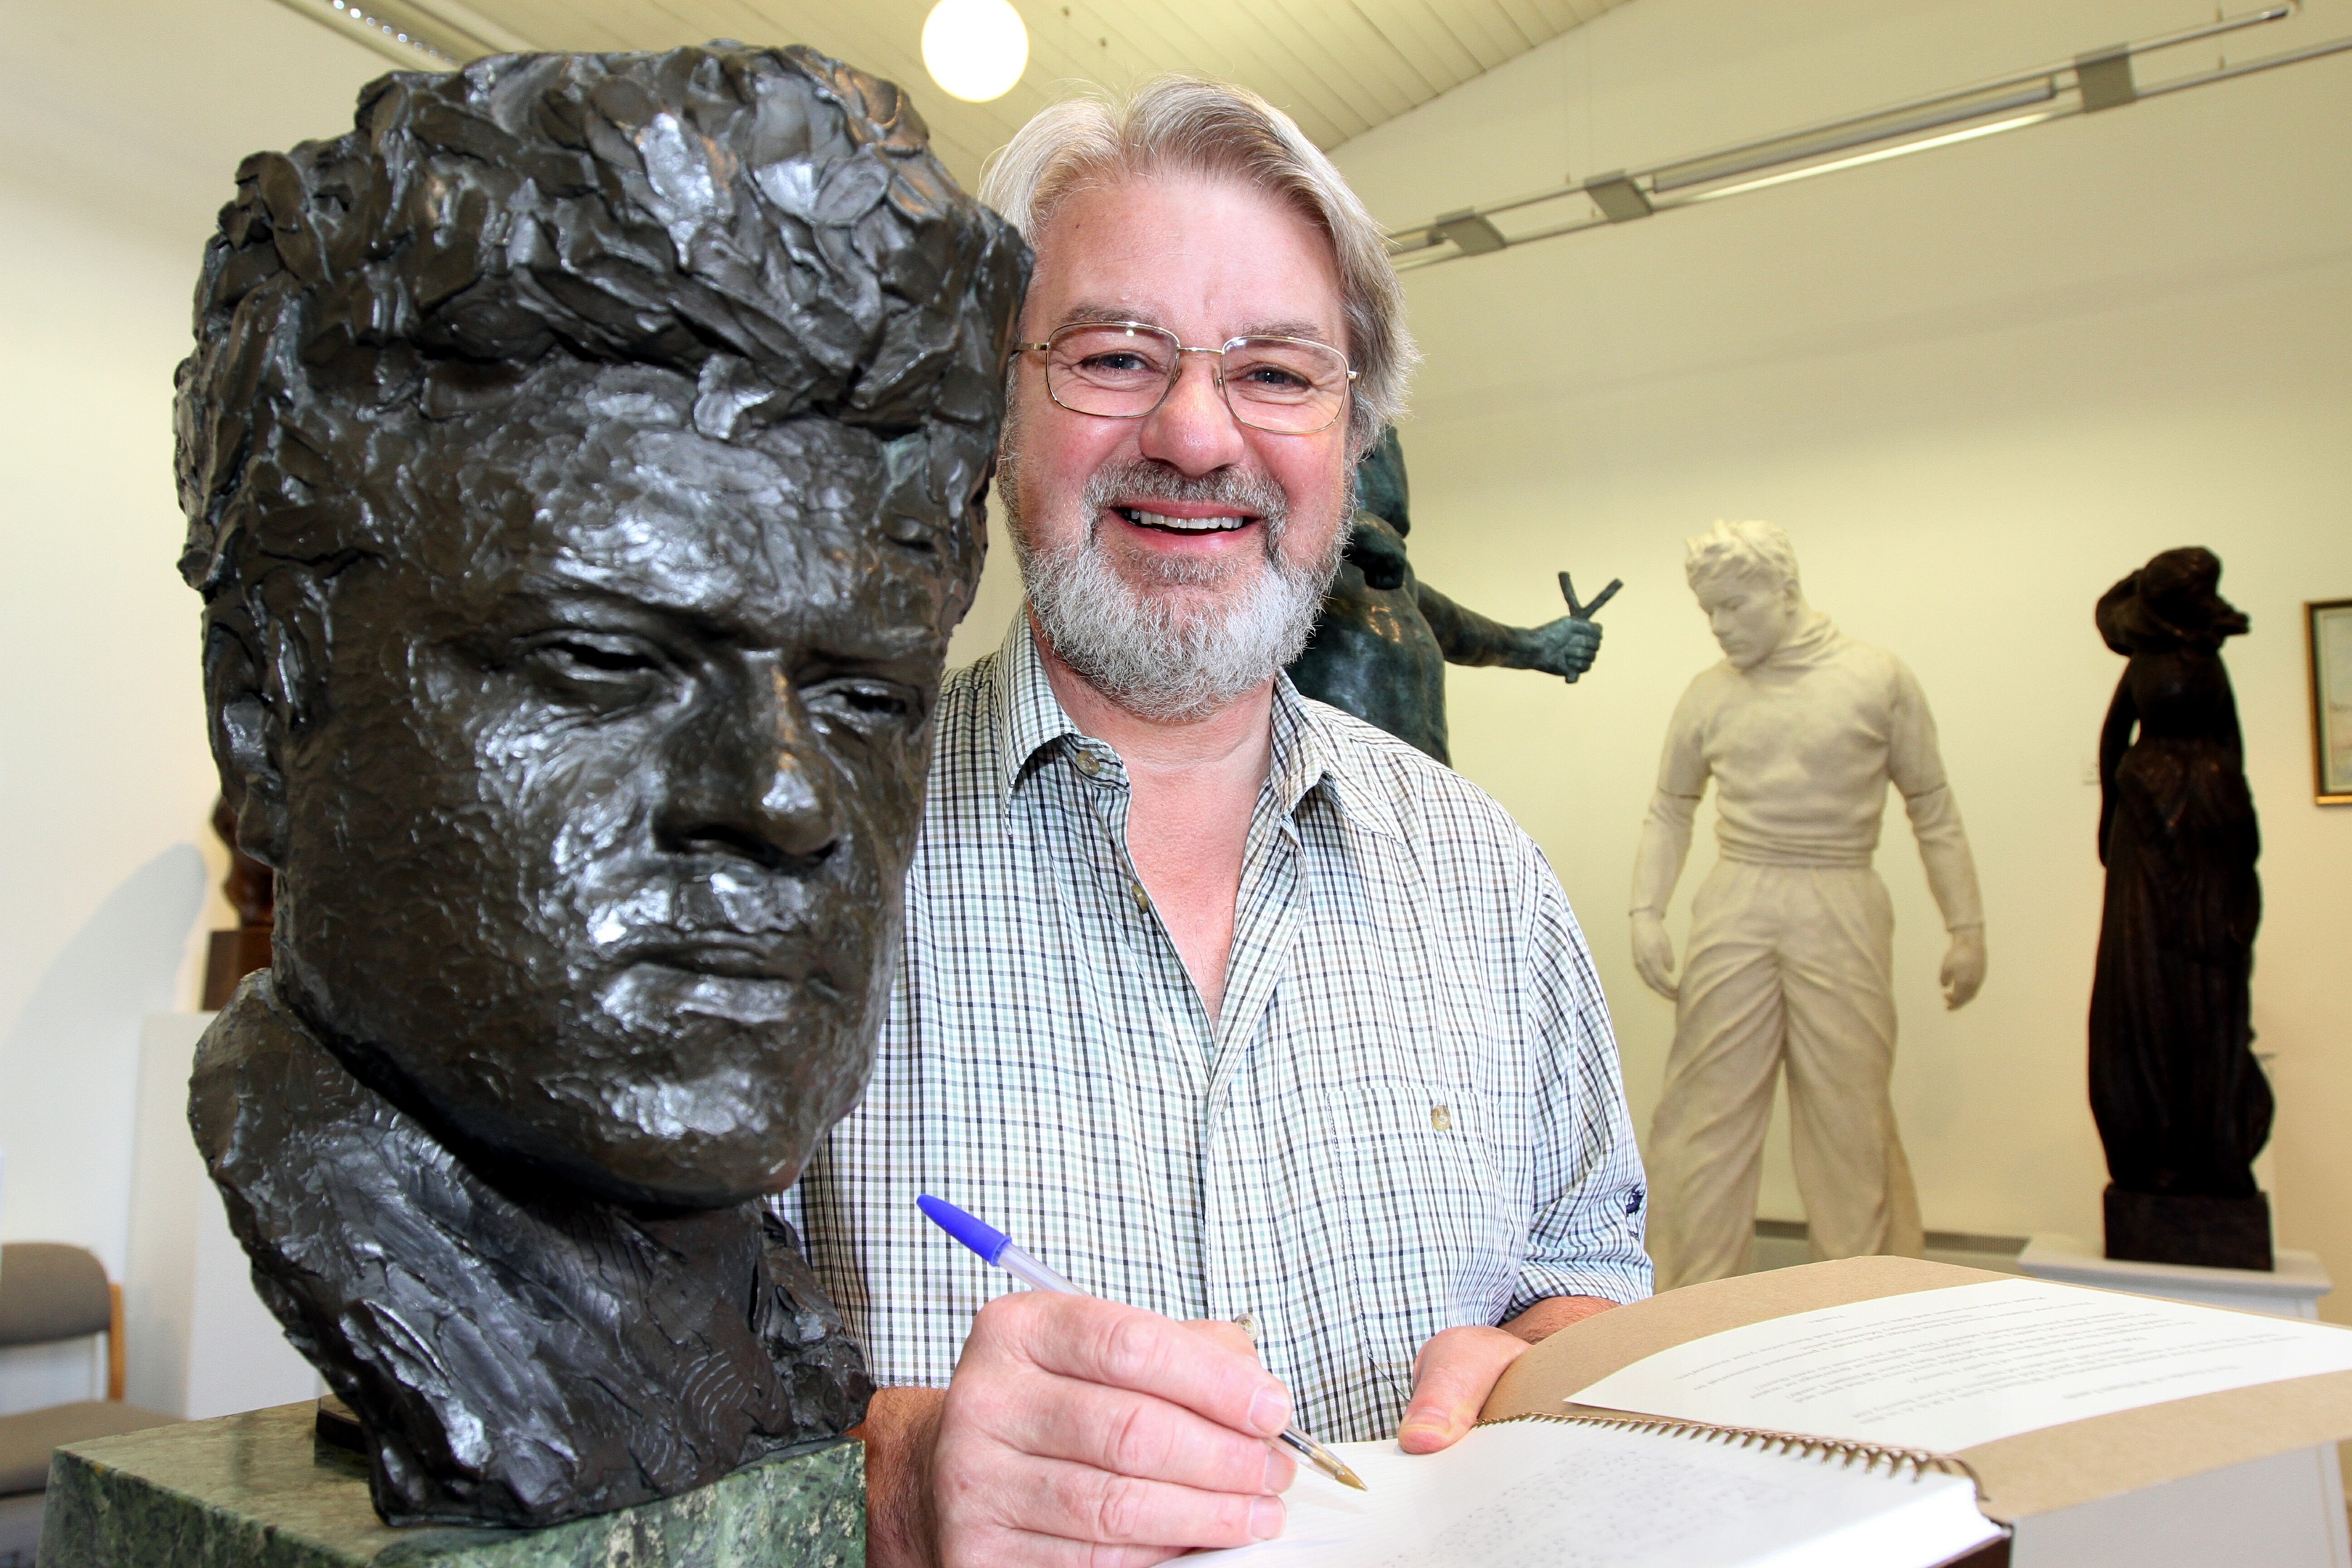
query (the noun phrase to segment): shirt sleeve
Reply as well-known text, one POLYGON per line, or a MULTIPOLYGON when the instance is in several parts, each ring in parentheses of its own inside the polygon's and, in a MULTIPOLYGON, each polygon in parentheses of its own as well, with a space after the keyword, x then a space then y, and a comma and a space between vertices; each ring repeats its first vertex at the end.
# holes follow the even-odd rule
POLYGON ((1584 937, 1556 877, 1530 842, 1534 887, 1524 1021, 1535 1047, 1537 1155, 1528 1243, 1507 1318, 1550 1296, 1589 1296, 1623 1303, 1650 1295, 1653 1269, 1645 1250, 1646 1183, 1627 1107, 1612 1026, 1584 937))

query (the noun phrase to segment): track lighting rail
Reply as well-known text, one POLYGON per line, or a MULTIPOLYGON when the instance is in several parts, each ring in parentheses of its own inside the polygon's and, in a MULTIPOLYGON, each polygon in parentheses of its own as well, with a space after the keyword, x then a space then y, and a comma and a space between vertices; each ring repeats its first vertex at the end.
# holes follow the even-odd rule
POLYGON ((1630 171, 1612 171, 1496 203, 1467 208, 1390 232, 1389 247, 1401 271, 1489 253, 1517 245, 1648 217, 1654 214, 2068 117, 2095 112, 2350 50, 2349 37, 2147 85, 2137 80, 2133 63, 2143 56, 2288 18, 2297 6, 2280 4, 2137 42, 2116 45, 1993 79, 1630 171), (1496 220, 1564 203, 1576 204, 1526 226, 1496 220))

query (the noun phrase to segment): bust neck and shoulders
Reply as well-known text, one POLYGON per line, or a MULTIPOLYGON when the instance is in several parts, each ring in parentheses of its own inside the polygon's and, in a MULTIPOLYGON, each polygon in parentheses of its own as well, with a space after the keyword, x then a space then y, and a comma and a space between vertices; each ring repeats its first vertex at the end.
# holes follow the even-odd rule
POLYGON ((860 1357, 783 1225, 755 1202, 723 1209, 645 1213, 581 1198, 547 1179, 478 1167, 353 1072, 265 971, 248 978, 203 1037, 191 1086, 190 1122, 237 1237, 257 1261, 256 1287, 298 1348, 321 1367, 369 1433, 375 1506, 389 1521, 543 1524, 674 1494, 717 1479, 756 1458, 854 1426, 869 1390, 860 1357))

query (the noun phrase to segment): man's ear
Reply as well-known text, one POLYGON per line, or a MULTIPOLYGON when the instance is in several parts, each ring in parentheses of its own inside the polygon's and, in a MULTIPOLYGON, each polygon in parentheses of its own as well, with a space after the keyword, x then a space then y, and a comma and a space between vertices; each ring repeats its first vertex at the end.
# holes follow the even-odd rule
POLYGON ((226 801, 237 818, 237 847, 247 855, 276 869, 283 867, 288 828, 284 775, 278 761, 288 726, 269 695, 266 673, 246 639, 216 621, 207 626, 204 668, 208 735, 226 801))

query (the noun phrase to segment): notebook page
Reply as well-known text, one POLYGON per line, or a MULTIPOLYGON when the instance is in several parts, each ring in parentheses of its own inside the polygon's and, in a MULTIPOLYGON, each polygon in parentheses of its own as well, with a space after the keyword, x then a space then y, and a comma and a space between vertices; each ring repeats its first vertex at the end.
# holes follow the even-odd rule
POLYGON ((1575 1393, 1574 1402, 1717 1425, 1803 1433, 1949 1453, 2027 1431, 2217 1391, 2352 1369, 2352 1331, 2334 1325, 2259 1316, 2020 1278, 1856 1301, 1733 1328, 1657 1352, 1575 1393))
POLYGON ((1406 1456, 1391 1442, 1339 1444, 1335 1450, 1369 1485, 1358 1494, 1304 1467, 1286 1499, 1289 1511, 1285 1536, 1255 1546, 1189 1557, 1185 1563, 1253 1568, 1933 1568, 1999 1536, 1977 1510, 1973 1486, 1963 1478, 1930 1472, 1922 1476, 1679 1436, 1560 1422, 1524 1421, 1478 1427, 1441 1455, 1406 1456))

